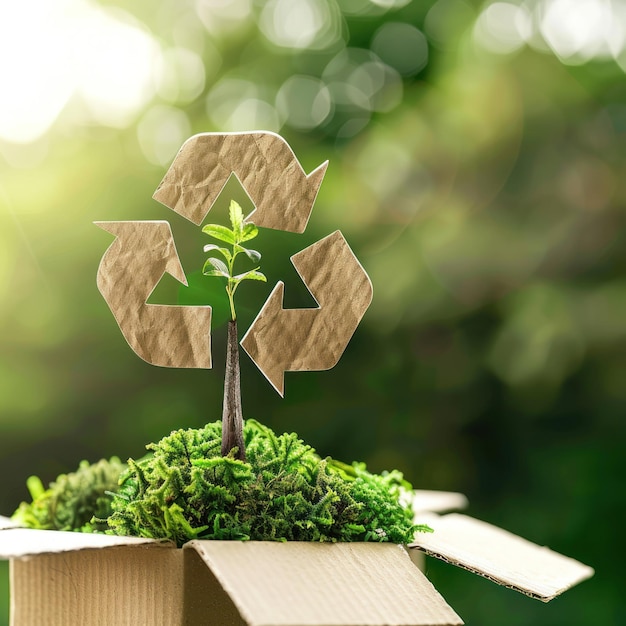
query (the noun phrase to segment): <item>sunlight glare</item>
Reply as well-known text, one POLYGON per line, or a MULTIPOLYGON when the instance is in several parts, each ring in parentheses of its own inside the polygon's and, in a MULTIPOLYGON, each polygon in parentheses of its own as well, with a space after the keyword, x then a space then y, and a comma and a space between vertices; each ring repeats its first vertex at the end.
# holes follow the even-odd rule
POLYGON ((585 61, 595 57, 611 55, 608 44, 614 25, 614 17, 611 3, 604 0, 553 0, 549 2, 544 2, 544 12, 540 26, 541 31, 546 41, 557 55, 564 59, 585 61))
POLYGON ((120 10, 105 10, 85 0, 25 0, 18 2, 0 4, 0 79, 3 89, 0 105, 0 139, 15 143, 34 142, 48 131, 70 100, 76 97, 83 101, 88 110, 90 122, 118 127, 128 125, 154 95, 153 72, 161 52, 153 36, 128 14, 120 10))
POLYGON ((132 122, 141 108, 147 104, 154 94, 153 72, 160 53, 158 45, 149 33, 131 22, 130 16, 118 11, 108 13, 102 10, 91 10, 85 17, 81 26, 79 57, 81 61, 76 73, 78 92, 86 103, 96 123, 116 127, 123 127, 132 122))
POLYGON ((17 143, 28 143, 43 135, 51 126, 72 95, 73 90, 72 77, 68 67, 71 62, 71 50, 66 46, 58 43, 67 40, 67 26, 58 12, 44 2, 35 0, 0 4, 0 83, 4 87, 0 103, 0 138, 17 143))

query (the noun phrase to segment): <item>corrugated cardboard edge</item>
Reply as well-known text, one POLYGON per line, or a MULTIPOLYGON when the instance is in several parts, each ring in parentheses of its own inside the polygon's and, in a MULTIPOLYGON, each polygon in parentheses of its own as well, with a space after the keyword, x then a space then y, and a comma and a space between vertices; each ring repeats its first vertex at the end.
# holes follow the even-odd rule
POLYGON ((464 494, 455 492, 428 490, 413 490, 411 503, 413 510, 416 514, 426 512, 442 513, 451 511, 464 510, 468 505, 468 500, 464 494))
POLYGON ((439 517, 431 514, 418 518, 435 529, 433 534, 419 533, 409 548, 416 548, 432 556, 465 569, 534 598, 547 602, 577 584, 593 576, 594 571, 591 567, 482 521, 460 514, 451 514, 439 517))
POLYGON ((19 528, 6 528, 0 531, 0 559, 6 559, 23 558, 38 555, 122 546, 143 545, 152 545, 160 547, 176 547, 170 542, 161 542, 154 539, 74 532, 42 530, 19 528))
POLYGON ((356 543, 193 541, 185 545, 184 550, 195 550, 209 568, 249 626, 301 626, 319 623, 347 626, 382 624, 390 626, 450 626, 464 623, 423 575, 412 563, 404 548, 392 544, 356 543))
MULTIPOLYGON (((93 547, 53 553, 44 553, 11 560, 11 626, 102 626, 106 624, 148 625, 155 626, 181 626, 183 613, 184 581, 182 552, 160 542, 136 543, 93 547)), ((58 537, 58 532, 41 531, 58 537)))

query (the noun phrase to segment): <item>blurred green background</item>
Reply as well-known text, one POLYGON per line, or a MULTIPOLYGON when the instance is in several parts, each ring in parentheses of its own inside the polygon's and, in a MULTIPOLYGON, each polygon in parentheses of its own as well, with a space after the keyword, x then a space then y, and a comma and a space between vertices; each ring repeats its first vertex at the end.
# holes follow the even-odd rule
MULTIPOLYGON (((375 299, 338 365, 328 372, 286 374, 286 398, 282 401, 247 357, 242 355, 243 412, 279 430, 295 430, 323 455, 366 462, 374 472, 397 466, 416 487, 465 492, 472 514, 595 566, 597 576, 547 606, 441 563, 428 561, 428 577, 469 625, 626 624, 623 592, 626 362, 625 186, 626 166, 626 2, 622 0, 533 0, 487 3, 464 0, 171 0, 97 3, 86 0, 29 0, 0 4, 0 512, 9 515, 26 495, 25 480, 33 472, 48 481, 87 458, 142 456, 144 444, 180 427, 196 427, 220 417, 225 327, 213 328, 215 368, 211 371, 169 370, 148 366, 130 351, 95 284, 96 269, 112 237, 91 224, 95 220, 167 219, 171 224, 191 287, 183 290, 166 275, 151 302, 207 302, 222 307, 211 280, 199 277, 206 237, 194 226, 150 198, 185 138, 202 131, 275 130, 287 139, 308 173, 327 158, 331 162, 305 235, 263 231, 257 241, 268 282, 242 288, 240 331, 246 329, 278 278, 286 282, 286 307, 313 305, 287 258, 339 227, 372 278, 375 299)), ((232 180, 208 220, 223 220, 230 196, 252 209, 241 187, 232 180)), ((1 625, 8 620, 7 565, 2 563, 1 625)))

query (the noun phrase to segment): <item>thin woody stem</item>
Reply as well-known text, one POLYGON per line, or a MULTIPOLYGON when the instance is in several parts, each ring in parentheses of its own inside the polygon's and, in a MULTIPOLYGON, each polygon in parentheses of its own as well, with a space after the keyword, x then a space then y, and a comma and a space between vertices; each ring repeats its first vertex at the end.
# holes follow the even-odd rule
POLYGON ((243 418, 241 398, 240 379, 239 351, 237 327, 237 322, 233 319, 228 322, 227 348, 222 423, 222 446, 221 450, 222 456, 226 456, 233 448, 237 448, 236 458, 245 462, 245 446, 243 438, 243 418))

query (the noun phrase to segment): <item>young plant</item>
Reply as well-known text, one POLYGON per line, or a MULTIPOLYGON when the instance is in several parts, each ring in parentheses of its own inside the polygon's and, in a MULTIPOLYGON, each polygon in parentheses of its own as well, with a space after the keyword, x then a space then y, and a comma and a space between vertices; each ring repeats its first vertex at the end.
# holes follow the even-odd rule
POLYGON ((254 224, 245 222, 242 209, 237 202, 231 201, 229 208, 229 216, 232 228, 214 224, 205 225, 202 231, 223 244, 206 244, 203 251, 220 254, 223 259, 210 255, 203 267, 203 275, 226 278, 226 292, 229 299, 231 318, 228 324, 227 349, 222 422, 222 443, 221 452, 223 456, 229 455, 234 448, 234 457, 245 462, 245 448, 243 436, 243 418, 241 400, 239 353, 236 310, 234 296, 240 284, 245 280, 266 281, 266 277, 259 271, 259 267, 238 274, 234 273, 235 259, 242 254, 255 264, 259 262, 261 255, 258 251, 246 248, 242 244, 255 238, 258 234, 258 229, 254 224), (223 247, 224 242, 231 248, 223 247))

